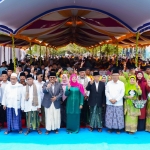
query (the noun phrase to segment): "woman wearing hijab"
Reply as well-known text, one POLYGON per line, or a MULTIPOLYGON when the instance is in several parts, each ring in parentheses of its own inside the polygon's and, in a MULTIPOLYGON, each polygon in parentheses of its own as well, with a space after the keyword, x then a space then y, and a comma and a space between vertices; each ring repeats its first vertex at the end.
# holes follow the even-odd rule
MULTIPOLYGON (((142 100, 143 102, 147 100, 147 90, 146 89, 147 83, 144 77, 144 75, 142 71, 137 71, 136 73, 136 77, 138 84, 140 87, 142 91, 142 95, 140 97, 139 95, 139 100, 142 100)), ((138 131, 144 131, 145 130, 146 120, 146 104, 144 107, 140 109, 141 113, 140 117, 139 115, 138 126, 138 131)))
POLYGON ((146 131, 150 132, 150 78, 148 78, 147 83, 147 91, 148 95, 147 93, 148 97, 147 105, 146 118, 146 131))
POLYGON ((102 75, 102 77, 101 81, 105 83, 105 85, 106 85, 108 81, 108 77, 106 75, 102 75))
POLYGON ((61 126, 66 126, 66 106, 67 96, 65 96, 65 94, 66 88, 69 82, 69 80, 67 74, 62 74, 61 80, 61 84, 63 89, 63 93, 61 107, 61 126))
POLYGON ((112 78, 110 74, 108 77, 108 82, 112 80, 112 78))
POLYGON ((84 96, 85 94, 83 86, 77 82, 77 76, 76 74, 72 74, 70 78, 70 82, 66 88, 65 94, 67 97, 67 104, 66 108, 67 116, 67 124, 66 128, 68 133, 78 133, 80 128, 80 115, 83 103, 84 96))
POLYGON ((141 114, 140 109, 134 107, 133 101, 135 101, 139 99, 139 95, 143 94, 142 93, 142 92, 139 86, 136 82, 136 77, 134 76, 130 76, 129 78, 129 82, 126 84, 125 89, 125 98, 124 96, 125 100, 124 106, 125 120, 125 131, 130 133, 131 134, 135 133, 137 130, 138 120, 138 116, 142 115, 141 114))

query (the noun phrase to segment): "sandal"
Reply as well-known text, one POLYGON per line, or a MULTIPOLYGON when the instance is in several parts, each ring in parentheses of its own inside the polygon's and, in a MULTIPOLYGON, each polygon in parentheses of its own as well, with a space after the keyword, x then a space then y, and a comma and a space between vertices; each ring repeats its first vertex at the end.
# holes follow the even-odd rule
POLYGON ((37 130, 38 134, 42 134, 42 131, 39 129, 37 130))
POLYGON ((130 136, 131 135, 135 134, 133 132, 129 132, 130 136))
POLYGON ((93 130, 92 126, 91 128, 90 126, 89 131, 92 132, 93 130))
POLYGON ((22 134, 24 132, 21 130, 20 129, 19 134, 22 134))
POLYGON ((58 130, 55 130, 55 133, 58 134, 59 133, 58 130))
POLYGON ((109 130, 106 132, 111 133, 112 133, 112 130, 109 130))
POLYGON ((28 135, 30 132, 30 130, 28 129, 25 134, 26 135, 28 135))
POLYGON ((46 134, 47 134, 48 136, 49 132, 47 129, 45 133, 46 134))
POLYGON ((118 134, 120 134, 120 131, 115 132, 118 134))
POLYGON ((5 131, 4 134, 7 135, 11 132, 9 131, 5 131))
POLYGON ((102 132, 102 129, 100 128, 98 128, 98 132, 102 132))

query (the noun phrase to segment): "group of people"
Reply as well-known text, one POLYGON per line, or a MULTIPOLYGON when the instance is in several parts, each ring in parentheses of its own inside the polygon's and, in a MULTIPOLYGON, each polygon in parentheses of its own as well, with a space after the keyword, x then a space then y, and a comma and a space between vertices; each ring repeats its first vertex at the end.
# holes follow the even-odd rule
POLYGON ((57 134, 61 126, 66 127, 67 133, 78 133, 81 125, 88 126, 91 132, 96 129, 100 133, 105 126, 107 128, 109 133, 114 131, 119 135, 122 129, 123 129, 131 135, 137 131, 146 131, 150 132, 150 64, 148 63, 144 65, 144 61, 138 64, 139 67, 135 67, 135 59, 130 60, 120 59, 117 66, 116 63, 115 58, 103 61, 89 57, 88 58, 80 57, 71 58, 62 57, 58 59, 50 58, 46 60, 26 60, 23 62, 16 61, 18 66, 14 72, 14 68, 13 61, 8 66, 6 62, 3 62, 0 71, 0 121, 1 127, 4 127, 4 122, 7 122, 7 129, 3 134, 8 134, 14 130, 16 130, 20 133, 22 133, 22 118, 24 117, 27 129, 24 135, 28 135, 32 130, 36 130, 38 134, 42 134, 40 127, 42 124, 46 129, 45 135, 53 131, 57 134))

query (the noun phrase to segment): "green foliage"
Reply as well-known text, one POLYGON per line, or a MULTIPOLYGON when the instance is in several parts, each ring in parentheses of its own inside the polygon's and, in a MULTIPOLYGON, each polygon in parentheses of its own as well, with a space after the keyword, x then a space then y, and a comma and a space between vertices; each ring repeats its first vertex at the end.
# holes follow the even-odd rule
MULTIPOLYGON (((79 46, 74 43, 72 45, 71 43, 66 46, 56 49, 50 48, 49 47, 47 48, 48 54, 55 55, 53 56, 58 55, 65 55, 66 52, 69 52, 75 54, 73 55, 79 54, 81 55, 87 52, 88 51, 93 55, 95 56, 101 52, 101 54, 108 55, 106 56, 110 55, 117 54, 117 50, 116 45, 106 44, 108 45, 103 45, 100 51, 100 46, 94 47, 96 48, 88 49, 87 49, 84 47, 79 46)), ((34 45, 31 47, 32 53, 32 55, 40 56, 40 46, 38 45, 34 45)), ((41 56, 46 56, 46 48, 45 46, 41 46, 41 56)), ((118 48, 118 54, 120 54, 122 50, 122 48, 118 48)), ((29 51, 28 49, 27 54, 30 54, 30 50, 29 51)))
MULTIPOLYGON (((42 56, 46 55, 46 47, 44 46, 34 45, 31 47, 32 55, 35 55, 40 56, 40 48, 41 50, 41 54, 42 56)), ((27 54, 30 54, 30 50, 29 51, 28 49, 27 54)))
POLYGON ((104 44, 101 48, 101 49, 100 51, 100 46, 99 46, 95 48, 97 51, 97 53, 101 53, 107 56, 109 55, 113 55, 116 54, 117 56, 117 52, 119 55, 122 51, 122 48, 118 47, 118 53, 117 50, 117 45, 106 44, 105 46, 104 44))
POLYGON ((79 46, 74 43, 72 45, 71 43, 66 46, 61 48, 59 48, 57 50, 57 54, 60 55, 64 55, 66 52, 70 52, 74 54, 83 54, 87 52, 87 49, 83 47, 79 46))

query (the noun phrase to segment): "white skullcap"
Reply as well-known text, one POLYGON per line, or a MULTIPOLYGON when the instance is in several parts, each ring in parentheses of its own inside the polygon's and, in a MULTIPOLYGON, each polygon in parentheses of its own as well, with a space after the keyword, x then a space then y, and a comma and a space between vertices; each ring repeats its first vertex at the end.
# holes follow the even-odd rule
POLYGON ((12 73, 11 76, 12 77, 16 77, 17 79, 17 74, 16 73, 12 73))

